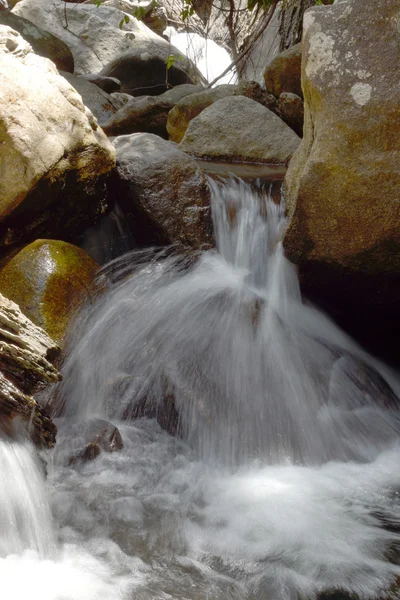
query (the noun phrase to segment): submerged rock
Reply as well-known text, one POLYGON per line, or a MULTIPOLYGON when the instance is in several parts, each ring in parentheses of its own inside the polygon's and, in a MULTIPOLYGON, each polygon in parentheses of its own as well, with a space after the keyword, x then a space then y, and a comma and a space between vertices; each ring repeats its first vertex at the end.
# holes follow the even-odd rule
MULTIPOLYGON (((283 243, 288 257, 300 266, 300 271, 306 291, 321 301, 353 315, 358 320, 364 311, 365 327, 369 328, 372 321, 388 315, 387 329, 393 328, 400 301, 400 117, 399 109, 400 95, 398 64, 400 53, 400 39, 395 24, 399 9, 394 3, 382 0, 367 5, 361 0, 350 0, 307 10, 305 17, 303 45, 303 83, 305 106, 304 138, 290 165, 285 182, 285 197, 291 222, 283 243)), ((382 328, 378 327, 378 335, 382 335, 382 328)))
POLYGON ((190 249, 197 249, 209 248, 212 243, 210 203, 210 193, 204 177, 193 159, 188 156, 171 143, 151 134, 138 133, 119 137, 114 142, 117 153, 117 175, 114 179, 114 191, 120 202, 137 241, 144 244, 175 244, 190 249))
POLYGON ((299 137, 278 117, 272 112, 258 103, 244 96, 222 98, 203 111, 194 119, 190 123, 183 139, 180 144, 181 149, 199 158, 221 160, 274 163, 272 164, 287 164, 300 142, 299 137))
POLYGON ((68 326, 75 311, 80 304, 91 298, 94 293, 94 280, 98 266, 82 249, 65 242, 50 240, 36 240, 16 254, 0 271, 0 291, 19 305, 22 311, 37 325, 41 327, 54 339, 58 342, 62 342, 68 326))
POLYGON ((60 349, 48 336, 44 331, 35 325, 24 315, 16 304, 0 294, 0 426, 7 434, 12 434, 18 424, 23 425, 28 431, 33 441, 40 446, 50 447, 55 443, 56 427, 46 413, 34 399, 31 394, 52 383, 58 382, 62 378, 56 368, 52 364, 60 353, 60 349))
POLYGON ((301 73, 302 47, 300 43, 293 46, 276 56, 266 68, 264 74, 264 80, 267 91, 277 98, 284 92, 293 93, 300 97, 304 96, 303 95, 301 84, 301 73))
POLYGON ((2 85, 2 93, 0 101, 0 120, 2 125, 0 135, 0 247, 21 243, 35 237, 50 236, 68 238, 85 229, 104 208, 107 196, 105 181, 115 162, 114 149, 90 112, 84 105, 78 93, 58 72, 54 64, 48 60, 34 54, 29 44, 14 30, 0 24, 0 74, 2 85))
MULTIPOLYGON (((123 441, 119 429, 111 423, 102 419, 91 419, 88 421, 80 424, 74 428, 74 445, 84 446, 71 454, 71 449, 68 450, 68 462, 70 465, 93 460, 103 452, 111 453, 119 451, 123 449, 123 441)), ((60 444, 60 453, 65 451, 60 444)))

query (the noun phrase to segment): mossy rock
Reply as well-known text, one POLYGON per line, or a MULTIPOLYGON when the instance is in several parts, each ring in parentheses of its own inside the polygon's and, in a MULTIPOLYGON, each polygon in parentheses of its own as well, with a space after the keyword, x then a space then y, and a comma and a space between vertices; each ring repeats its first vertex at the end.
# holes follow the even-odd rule
POLYGON ((19 251, 0 271, 0 292, 18 304, 23 313, 27 316, 37 325, 41 327, 58 343, 62 342, 72 316, 79 305, 91 298, 95 292, 94 281, 98 266, 83 250, 71 244, 56 240, 37 240, 19 251))

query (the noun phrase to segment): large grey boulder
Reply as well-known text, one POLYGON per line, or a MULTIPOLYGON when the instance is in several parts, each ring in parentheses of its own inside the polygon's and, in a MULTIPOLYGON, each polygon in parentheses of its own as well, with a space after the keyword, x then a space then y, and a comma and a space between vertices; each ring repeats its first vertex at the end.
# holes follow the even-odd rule
POLYGON ((39 55, 48 58, 54 62, 58 69, 72 73, 74 70, 74 61, 72 53, 68 46, 60 39, 50 33, 45 31, 28 20, 9 11, 0 11, 0 24, 9 26, 14 30, 20 33, 23 38, 30 44, 34 52, 39 55))
MULTIPOLYGON (((62 0, 20 0, 13 10, 14 13, 24 17, 62 39, 71 49, 75 62, 75 74, 100 73, 104 75, 118 78, 122 83, 122 91, 134 90, 139 87, 145 88, 157 84, 158 88, 154 93, 165 92, 166 79, 173 85, 180 83, 198 83, 191 79, 202 78, 187 58, 178 59, 182 54, 164 39, 153 32, 142 22, 113 6, 90 4, 74 4, 66 3, 62 0), (171 68, 167 71, 166 62, 169 55, 175 55, 177 59, 171 68), (136 73, 130 71, 134 66, 136 73), (152 68, 157 65, 157 72, 152 68)), ((148 93, 144 88, 132 95, 141 95, 148 93)))
POLYGON ((48 416, 31 395, 48 385, 60 380, 61 376, 53 364, 60 352, 59 348, 48 336, 44 331, 35 325, 22 313, 17 305, 0 294, 0 430, 12 435, 15 424, 25 426, 34 442, 40 446, 51 447, 55 443, 56 427, 48 416))
MULTIPOLYGON (((171 110, 182 98, 200 91, 203 87, 189 84, 186 84, 177 86, 166 92, 158 96, 144 96, 132 99, 122 107, 114 114, 110 116, 108 121, 101 125, 106 134, 110 136, 116 136, 139 132, 144 132, 153 133, 164 138, 168 138, 167 127, 168 116, 171 110)), ((110 100, 113 101, 112 95, 110 100)))
POLYGON ((400 299, 400 100, 399 72, 400 44, 399 28, 400 6, 391 0, 377 0, 373 3, 366 3, 362 0, 342 0, 331 6, 316 7, 305 12, 302 69, 305 110, 304 138, 291 162, 285 183, 285 195, 291 223, 284 242, 288 257, 299 264, 307 287, 337 305, 360 313, 362 306, 385 305, 387 310, 397 310, 400 299))
POLYGON ((274 164, 287 164, 300 142, 300 138, 278 117, 272 112, 258 103, 246 97, 237 96, 223 98, 204 110, 194 119, 190 123, 180 146, 182 150, 197 157, 206 159, 269 163, 274 164))
POLYGON ((105 178, 115 164, 115 151, 91 113, 83 104, 80 96, 58 72, 54 64, 47 59, 35 55, 30 46, 18 33, 8 27, 0 26, 0 75, 2 91, 0 102, 1 143, 0 148, 0 247, 20 243, 26 240, 42 236, 68 237, 86 228, 103 209, 106 198, 105 178))
POLYGON ((210 247, 212 242, 210 204, 210 193, 204 177, 194 161, 173 144, 155 135, 142 133, 117 137, 114 141, 117 153, 117 174, 115 178, 115 192, 138 242, 146 244, 176 244, 182 248, 199 250, 210 247))

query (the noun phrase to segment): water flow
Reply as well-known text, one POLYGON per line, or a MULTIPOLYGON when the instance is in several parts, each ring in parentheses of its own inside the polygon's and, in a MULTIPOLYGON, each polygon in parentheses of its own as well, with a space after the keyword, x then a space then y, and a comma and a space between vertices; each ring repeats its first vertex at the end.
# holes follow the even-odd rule
POLYGON ((394 378, 383 367, 364 352, 319 311, 302 303, 296 272, 284 256, 281 241, 285 225, 284 210, 265 192, 255 193, 244 182, 232 181, 228 184, 211 182, 214 226, 218 252, 203 253, 193 265, 186 258, 157 254, 150 260, 149 253, 136 254, 111 264, 109 271, 117 280, 103 300, 86 315, 79 329, 85 330, 65 367, 63 397, 68 399, 66 414, 80 418, 85 415, 118 418, 150 413, 154 406, 161 422, 177 428, 202 459, 228 465, 246 464, 252 458, 261 458, 269 464, 293 462, 300 464, 322 463, 332 459, 369 460, 396 441, 400 426, 394 378))
POLYGON ((395 375, 363 351, 314 307, 302 303, 295 269, 285 260, 280 239, 285 226, 283 209, 264 193, 256 193, 238 180, 227 184, 211 183, 217 250, 193 259, 165 252, 143 251, 128 255, 106 268, 110 288, 74 327, 62 385, 57 391, 59 419, 58 448, 49 465, 48 491, 60 541, 58 561, 20 556, 0 561, 1 582, 10 581, 14 600, 208 600, 321 600, 321 593, 341 590, 360 600, 382 600, 400 596, 391 589, 400 574, 398 559, 400 513, 399 502, 398 388, 395 375), (106 453, 87 463, 69 459, 81 442, 80 427, 94 416, 116 420, 124 442, 123 451, 106 453), (155 419, 128 419, 140 415, 155 416, 163 426, 180 432, 174 437, 163 431, 155 419))

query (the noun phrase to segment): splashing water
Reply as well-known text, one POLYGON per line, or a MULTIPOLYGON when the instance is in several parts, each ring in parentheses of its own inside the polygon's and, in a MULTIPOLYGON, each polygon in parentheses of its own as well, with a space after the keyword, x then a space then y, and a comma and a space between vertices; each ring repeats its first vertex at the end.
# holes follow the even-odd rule
MULTIPOLYGON (((322 592, 339 590, 373 600, 397 596, 390 590, 399 575, 398 552, 400 519, 399 498, 399 388, 395 374, 363 351, 316 308, 302 303, 295 268, 284 258, 281 241, 285 225, 284 210, 263 192, 256 193, 238 180, 226 184, 210 182, 217 250, 200 255, 196 261, 167 252, 137 251, 111 263, 105 272, 113 283, 96 305, 88 308, 76 325, 57 398, 61 412, 58 446, 49 466, 48 490, 59 537, 59 559, 51 561, 35 556, 35 578, 29 597, 62 600, 316 600, 322 592), (66 459, 73 446, 77 424, 95 417, 113 419, 121 431, 125 449, 117 453, 103 453, 93 462, 71 465, 66 459), (155 419, 128 420, 130 416, 155 415, 160 424, 179 433, 174 438, 163 431, 155 419)), ((13 557, 25 569, 28 556, 13 557)))

